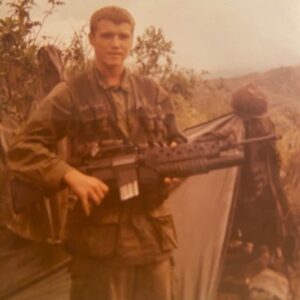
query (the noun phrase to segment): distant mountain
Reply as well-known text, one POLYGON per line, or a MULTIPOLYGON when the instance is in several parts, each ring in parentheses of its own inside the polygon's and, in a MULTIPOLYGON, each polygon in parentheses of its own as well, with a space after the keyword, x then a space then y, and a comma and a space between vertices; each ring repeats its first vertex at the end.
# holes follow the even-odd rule
POLYGON ((231 111, 230 102, 232 93, 240 87, 248 83, 253 83, 259 86, 265 93, 268 97, 272 115, 274 116, 274 112, 278 116, 285 114, 285 117, 290 123, 292 114, 295 113, 300 116, 300 64, 299 66, 287 67, 281 67, 264 72, 258 73, 253 73, 237 77, 212 79, 208 78, 203 80, 203 73, 197 82, 195 92, 192 101, 193 106, 203 119, 200 120, 208 120, 231 111), (290 111, 289 116, 286 116, 288 110, 290 111))
POLYGON ((252 82, 256 84, 263 89, 264 92, 268 95, 270 103, 277 104, 293 104, 300 105, 300 66, 296 66, 294 67, 280 67, 266 72, 260 73, 254 73, 238 77, 231 78, 227 79, 223 79, 223 83, 227 88, 231 92, 235 90, 240 86, 247 83, 252 82))

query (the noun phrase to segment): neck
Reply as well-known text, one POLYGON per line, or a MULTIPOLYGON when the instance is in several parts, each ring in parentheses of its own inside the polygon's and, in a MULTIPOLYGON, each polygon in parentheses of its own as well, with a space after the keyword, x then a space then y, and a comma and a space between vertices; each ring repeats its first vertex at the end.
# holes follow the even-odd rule
POLYGON ((120 84, 121 82, 122 77, 124 69, 124 66, 122 65, 113 67, 111 66, 107 66, 100 64, 96 61, 96 66, 103 76, 105 83, 109 85, 110 86, 115 86, 120 84))

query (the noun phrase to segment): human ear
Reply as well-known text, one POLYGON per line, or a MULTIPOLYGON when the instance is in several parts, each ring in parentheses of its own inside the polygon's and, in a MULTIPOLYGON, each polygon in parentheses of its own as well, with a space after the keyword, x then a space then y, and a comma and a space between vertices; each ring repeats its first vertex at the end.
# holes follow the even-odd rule
POLYGON ((94 47, 94 38, 95 34, 91 33, 90 32, 88 36, 90 45, 94 47))

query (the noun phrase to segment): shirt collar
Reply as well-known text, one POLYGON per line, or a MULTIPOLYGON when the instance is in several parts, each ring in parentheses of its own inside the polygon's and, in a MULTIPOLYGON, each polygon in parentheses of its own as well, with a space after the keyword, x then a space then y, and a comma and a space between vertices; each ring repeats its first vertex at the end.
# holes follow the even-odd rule
MULTIPOLYGON (((120 85, 114 87, 115 89, 119 88, 124 91, 128 92, 131 90, 130 79, 130 74, 128 70, 126 69, 125 68, 122 75, 122 79, 120 85)), ((95 76, 98 83, 104 90, 108 90, 108 89, 112 88, 105 83, 103 74, 98 70, 95 64, 93 66, 95 76)))

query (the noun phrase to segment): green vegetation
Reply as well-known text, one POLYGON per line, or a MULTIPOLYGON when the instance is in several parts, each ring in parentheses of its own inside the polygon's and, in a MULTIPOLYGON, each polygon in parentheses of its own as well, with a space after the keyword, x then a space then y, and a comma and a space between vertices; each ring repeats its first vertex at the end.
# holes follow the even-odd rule
POLYGON ((286 103, 284 107, 279 107, 271 111, 272 118, 277 126, 278 132, 282 135, 282 139, 278 144, 282 159, 282 172, 281 176, 287 192, 288 192, 298 185, 300 184, 300 130, 299 132, 300 124, 300 102, 298 105, 286 103))
POLYGON ((23 121, 27 116, 37 88, 39 73, 36 59, 39 46, 38 40, 39 34, 46 18, 51 14, 56 6, 64 4, 57 0, 48 0, 49 9, 45 14, 43 20, 40 21, 32 20, 30 13, 35 4, 35 0, 19 0, 17 1, 0 1, 0 8, 5 9, 4 5, 8 10, 8 15, 4 18, 0 18, 0 107, 2 116, 7 113, 19 121, 23 121))
MULTIPOLYGON (((205 80, 206 73, 197 73, 193 70, 188 70, 175 65, 173 59, 174 51, 172 42, 167 40, 162 30, 151 25, 142 35, 137 38, 130 60, 130 67, 133 71, 155 78, 169 92, 174 101, 181 127, 185 128, 221 115, 231 110, 229 104, 232 91, 247 81, 253 81, 264 84, 266 88, 275 88, 269 99, 277 99, 275 104, 271 103, 271 115, 277 125, 278 131, 284 134, 282 140, 279 144, 283 163, 283 178, 287 189, 299 181, 300 155, 299 151, 300 145, 300 108, 299 99, 292 102, 285 101, 283 105, 273 94, 279 91, 288 91, 287 77, 293 79, 293 83, 300 81, 294 79, 290 70, 284 69, 275 71, 276 79, 273 83, 268 76, 272 76, 272 70, 263 78, 259 78, 248 76, 244 78, 205 80), (284 82, 281 87, 277 85, 280 81, 284 82), (284 76, 288 72, 290 76, 284 76)), ((40 33, 45 24, 45 20, 53 13, 54 9, 65 3, 59 0, 48 0, 48 9, 41 20, 33 20, 31 16, 32 9, 35 5, 35 0, 0 0, 0 9, 8 8, 8 15, 0 20, 0 115, 5 118, 9 118, 23 122, 27 117, 38 88, 40 75, 37 59, 37 52, 40 47, 50 41, 50 37, 41 37, 40 33)), ((61 48, 67 73, 73 74, 85 69, 90 62, 86 34, 83 27, 79 32, 75 32, 70 44, 61 48)), ((297 94, 294 85, 289 92, 288 97, 297 94)))

